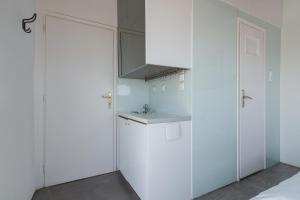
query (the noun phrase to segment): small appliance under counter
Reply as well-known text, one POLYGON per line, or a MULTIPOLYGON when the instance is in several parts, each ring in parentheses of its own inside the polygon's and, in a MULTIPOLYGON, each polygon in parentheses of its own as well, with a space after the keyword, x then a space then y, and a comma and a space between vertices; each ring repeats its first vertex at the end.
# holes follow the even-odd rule
POLYGON ((157 113, 143 114, 120 113, 118 116, 118 167, 122 174, 142 200, 164 200, 168 199, 177 200, 191 200, 191 120, 189 116, 181 116, 157 113))

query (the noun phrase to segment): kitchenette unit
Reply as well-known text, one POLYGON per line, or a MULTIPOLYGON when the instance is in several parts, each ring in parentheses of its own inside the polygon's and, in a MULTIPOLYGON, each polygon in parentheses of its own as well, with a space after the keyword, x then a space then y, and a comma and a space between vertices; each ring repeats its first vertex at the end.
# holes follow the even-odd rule
MULTIPOLYGON (((137 104, 134 111, 129 109, 125 112, 117 112, 117 158, 118 169, 142 200, 191 200, 191 119, 190 112, 179 112, 190 105, 188 92, 189 88, 184 74, 191 68, 192 32, 192 0, 118 0, 118 74, 123 83, 136 79, 133 84, 141 84, 144 88, 142 92, 150 97, 144 99, 144 111, 140 112, 141 106, 137 104), (172 105, 176 100, 185 102, 172 105), (166 102, 171 105, 158 107, 166 102), (173 102, 166 100, 173 96, 173 102), (162 107, 170 109, 165 111, 162 107)), ((132 96, 132 102, 136 102, 140 93, 131 90, 130 86, 122 85, 118 93, 124 95, 132 96)))
POLYGON ((191 196, 191 118, 188 116, 180 116, 167 114, 153 113, 142 114, 122 113, 118 113, 118 120, 119 150, 119 168, 122 174, 142 200, 163 200, 167 199, 178 200, 188 200, 191 196))

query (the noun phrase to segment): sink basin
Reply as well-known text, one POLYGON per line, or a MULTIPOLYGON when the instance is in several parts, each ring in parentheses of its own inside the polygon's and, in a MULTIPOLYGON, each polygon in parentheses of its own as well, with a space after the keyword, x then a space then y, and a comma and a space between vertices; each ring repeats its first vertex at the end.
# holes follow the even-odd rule
POLYGON ((161 113, 152 112, 150 113, 120 113, 118 114, 119 116, 124 118, 129 119, 145 124, 155 124, 173 122, 185 121, 189 121, 191 120, 191 116, 184 116, 171 114, 161 113))

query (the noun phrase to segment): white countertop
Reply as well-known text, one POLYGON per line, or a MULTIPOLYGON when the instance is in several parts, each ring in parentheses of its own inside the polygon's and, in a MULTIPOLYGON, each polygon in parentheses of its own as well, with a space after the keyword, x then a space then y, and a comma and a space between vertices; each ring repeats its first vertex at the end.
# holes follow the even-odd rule
POLYGON ((171 114, 161 113, 149 113, 145 114, 139 113, 141 114, 133 113, 118 113, 118 116, 128 119, 129 119, 145 124, 154 124, 165 123, 174 122, 187 121, 191 121, 191 116, 184 116, 171 114))

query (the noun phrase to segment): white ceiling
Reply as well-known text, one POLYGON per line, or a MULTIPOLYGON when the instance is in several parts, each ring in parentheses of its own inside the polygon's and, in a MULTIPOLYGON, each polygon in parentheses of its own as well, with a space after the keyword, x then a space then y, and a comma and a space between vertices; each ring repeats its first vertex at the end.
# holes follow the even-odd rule
POLYGON ((282 27, 283 9, 283 0, 220 0, 226 2, 231 5, 238 8, 243 11, 247 13, 257 17, 274 25, 278 27, 282 27))

